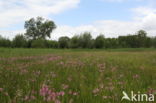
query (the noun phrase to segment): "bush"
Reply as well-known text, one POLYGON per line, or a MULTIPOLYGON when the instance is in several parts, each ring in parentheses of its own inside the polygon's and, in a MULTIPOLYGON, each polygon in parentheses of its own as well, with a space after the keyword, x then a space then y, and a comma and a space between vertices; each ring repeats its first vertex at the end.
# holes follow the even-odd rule
POLYGON ((152 47, 156 48, 156 37, 154 37, 151 39, 151 43, 152 47))
POLYGON ((59 46, 57 41, 51 40, 46 40, 46 47, 49 48, 58 48, 58 46, 59 46))
POLYGON ((105 39, 104 47, 107 48, 118 48, 119 47, 119 43, 117 38, 109 38, 105 39))
POLYGON ((46 48, 46 40, 40 38, 40 39, 33 40, 31 43, 31 47, 34 48, 46 48))
POLYGON ((79 44, 81 48, 92 48, 93 46, 93 42, 91 34, 88 32, 84 32, 86 33, 81 34, 79 39, 79 43, 81 44, 79 44))
POLYGON ((100 35, 96 37, 95 42, 94 44, 96 48, 104 48, 104 42, 105 40, 104 35, 100 35))
POLYGON ((59 47, 62 48, 69 48, 69 46, 70 38, 69 38, 66 36, 62 37, 60 37, 58 43, 59 41, 59 47))
POLYGON ((8 39, 4 38, 0 36, 0 47, 11 47, 11 41, 8 39))
POLYGON ((79 43, 80 45, 79 40, 79 36, 77 35, 75 36, 73 36, 70 41, 70 48, 79 48, 79 43))
POLYGON ((27 47, 27 42, 25 37, 24 36, 24 35, 19 34, 17 35, 16 35, 12 42, 12 46, 15 47, 22 48, 27 47))

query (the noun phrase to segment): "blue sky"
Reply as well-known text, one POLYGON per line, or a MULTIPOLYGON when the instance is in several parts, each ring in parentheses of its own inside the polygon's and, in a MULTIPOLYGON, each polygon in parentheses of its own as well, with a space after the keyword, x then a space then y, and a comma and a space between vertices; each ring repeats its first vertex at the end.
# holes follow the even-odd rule
POLYGON ((156 1, 152 0, 56 0, 20 0, 22 1, 16 0, 0 0, 0 13, 1 11, 0 18, 0 34, 1 34, 6 37, 11 38, 18 33, 23 33, 24 31, 24 21, 27 20, 32 17, 41 16, 52 20, 57 24, 58 28, 54 31, 52 39, 57 39, 61 36, 68 36, 70 37, 76 34, 79 34, 86 31, 90 31, 93 35, 93 37, 95 37, 101 33, 102 33, 109 37, 116 37, 119 35, 125 35, 131 33, 135 33, 137 30, 142 29, 146 30, 149 34, 151 36, 155 36, 155 30, 154 26, 156 26, 156 9, 155 7, 156 1))
POLYGON ((131 2, 110 2, 99 0, 82 0, 79 5, 79 7, 62 13, 51 17, 59 24, 64 24, 69 25, 76 26, 84 24, 88 24, 94 21, 103 20, 120 20, 127 21, 131 20, 133 15, 131 10, 129 9, 137 7, 139 5, 144 5, 148 2, 129 1, 131 2))

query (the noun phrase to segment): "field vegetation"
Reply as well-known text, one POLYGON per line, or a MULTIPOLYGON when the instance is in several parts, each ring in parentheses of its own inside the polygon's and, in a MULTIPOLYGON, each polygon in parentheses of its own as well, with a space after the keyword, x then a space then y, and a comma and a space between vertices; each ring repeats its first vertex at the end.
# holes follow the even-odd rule
MULTIPOLYGON (((100 50, 94 49, 56 49, 22 49, 1 48, 0 51, 0 102, 3 103, 121 103, 121 99, 123 95, 121 91, 126 91, 128 94, 132 91, 144 93, 156 93, 156 49, 146 49, 142 48, 138 49, 109 49, 105 50, 101 49, 100 50)), ((123 103, 130 103, 124 100, 123 103)))

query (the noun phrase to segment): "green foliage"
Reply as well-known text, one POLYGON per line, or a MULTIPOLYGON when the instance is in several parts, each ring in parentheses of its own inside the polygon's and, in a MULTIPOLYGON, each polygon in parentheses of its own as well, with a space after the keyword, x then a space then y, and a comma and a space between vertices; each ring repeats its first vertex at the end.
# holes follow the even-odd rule
MULTIPOLYGON (((5 48, 0 48, 0 58, 1 56, 0 65, 0 102, 3 103, 67 103, 132 103, 129 101, 121 101, 123 89, 129 96, 132 90, 137 94, 145 94, 147 93, 154 94, 156 89, 156 69, 155 61, 156 55, 156 49, 141 49, 143 48, 135 49, 115 49, 101 50, 93 49, 95 50, 85 49, 80 49, 76 50, 70 49, 71 50, 51 49, 28 49, 24 48, 20 49, 16 48, 15 49, 5 48), (62 91, 62 95, 57 98, 56 97, 62 91), (53 101, 55 98, 56 102, 53 101), (54 94, 57 93, 57 95, 54 94)), ((142 102, 137 103, 150 103, 149 102, 142 102)))
POLYGON ((150 37, 146 37, 145 42, 145 43, 144 47, 148 47, 146 48, 152 47, 152 41, 150 37))
POLYGON ((139 45, 139 47, 145 47, 146 45, 146 41, 147 43, 146 39, 147 41, 147 35, 146 31, 142 30, 139 30, 137 33, 139 45))
POLYGON ((20 34, 16 35, 12 42, 12 46, 15 47, 20 48, 27 47, 27 41, 24 35, 20 34))
POLYGON ((118 39, 114 38, 106 38, 105 40, 104 47, 107 48, 118 48, 118 39))
POLYGON ((10 40, 5 38, 1 36, 0 37, 0 47, 11 47, 11 41, 10 40))
POLYGON ((81 48, 92 48, 93 47, 93 43, 91 33, 87 32, 86 32, 82 34, 81 34, 79 38, 79 43, 81 44, 79 44, 81 48))
POLYGON ((60 49, 61 48, 69 48, 70 38, 66 36, 62 36, 64 37, 60 37, 58 41, 60 49))
POLYGON ((104 35, 100 35, 98 36, 97 36, 95 40, 95 44, 94 44, 96 48, 104 48, 105 39, 104 35))
POLYGON ((118 40, 119 40, 120 47, 131 48, 129 47, 133 48, 137 48, 141 46, 138 45, 140 45, 138 36, 136 35, 130 35, 126 36, 119 36, 118 40))
POLYGON ((45 40, 41 38, 34 40, 31 42, 31 47, 34 48, 46 48, 46 40, 45 40))
POLYGON ((119 36, 118 40, 119 40, 120 47, 133 48, 138 48, 147 47, 151 47, 151 40, 148 36, 147 38, 147 33, 143 30, 138 31, 135 35, 122 36, 119 36))
POLYGON ((152 47, 155 47, 156 49, 156 37, 152 37, 154 38, 151 38, 151 43, 152 47))
MULTIPOLYGON (((105 38, 104 35, 100 35, 93 39, 91 33, 89 32, 85 32, 79 35, 76 35, 71 38, 70 38, 66 36, 60 37, 58 41, 52 40, 46 40, 45 36, 37 36, 32 39, 27 39, 27 35, 23 35, 19 34, 11 41, 8 39, 1 37, 0 38, 0 47, 15 47, 24 48, 24 47, 31 48, 31 47, 34 48, 91 48, 89 49, 96 48, 117 48, 145 48, 156 47, 156 37, 148 37, 146 31, 142 30, 141 30, 134 34, 130 34, 125 36, 120 36, 117 38, 105 38), (12 43, 12 46, 11 45, 12 43)), ((37 21, 37 22, 42 21, 42 18, 38 18, 37 21)), ((32 23, 33 19, 32 18, 32 21, 30 20, 32 23)), ((35 19, 34 21, 36 22, 35 19)), ((39 22, 38 24, 40 24, 39 22)))
POLYGON ((146 38, 147 36, 147 32, 143 30, 139 30, 137 33, 138 37, 142 38, 146 38))
POLYGON ((59 46, 57 41, 53 40, 46 40, 46 47, 49 48, 58 48, 59 46))
POLYGON ((30 39, 35 39, 33 40, 40 38, 45 39, 47 37, 51 38, 50 37, 51 33, 56 27, 55 23, 54 22, 49 20, 45 20, 41 17, 37 17, 36 19, 32 18, 29 20, 25 22, 25 26, 24 26, 26 30, 26 31, 25 35, 30 39))
POLYGON ((79 37, 80 36, 77 35, 73 36, 70 40, 70 48, 79 48, 80 42, 79 37))

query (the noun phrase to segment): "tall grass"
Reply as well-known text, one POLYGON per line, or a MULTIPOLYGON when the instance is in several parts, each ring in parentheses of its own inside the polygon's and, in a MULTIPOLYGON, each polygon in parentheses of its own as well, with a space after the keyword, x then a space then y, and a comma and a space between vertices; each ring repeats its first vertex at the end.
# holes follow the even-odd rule
MULTIPOLYGON (((132 91, 144 93, 154 93, 156 89, 156 50, 152 49, 148 50, 144 49, 126 50, 119 49, 113 50, 71 50, 49 49, 7 49, 1 48, 0 51, 0 103, 120 103, 122 96, 122 91, 126 91, 128 93, 132 91)), ((130 103, 127 101, 123 101, 123 103, 130 103)))

